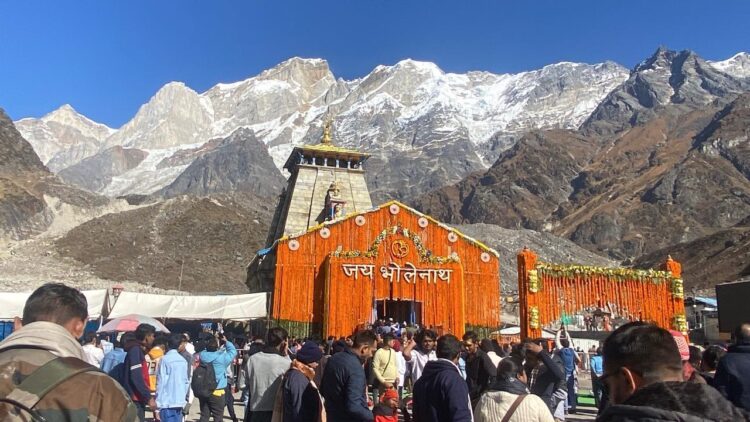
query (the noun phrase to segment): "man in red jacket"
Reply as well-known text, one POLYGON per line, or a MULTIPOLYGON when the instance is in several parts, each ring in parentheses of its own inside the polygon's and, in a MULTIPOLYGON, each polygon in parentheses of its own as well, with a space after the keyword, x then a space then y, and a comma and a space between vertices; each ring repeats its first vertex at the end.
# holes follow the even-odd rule
POLYGON ((151 346, 155 337, 155 327, 149 324, 140 324, 136 329, 135 333, 136 341, 130 343, 125 345, 126 355, 124 369, 124 379, 123 385, 137 407, 139 417, 141 421, 145 421, 145 411, 147 406, 155 413, 157 409, 155 399, 151 394, 149 376, 148 364, 146 360, 145 353, 151 346))

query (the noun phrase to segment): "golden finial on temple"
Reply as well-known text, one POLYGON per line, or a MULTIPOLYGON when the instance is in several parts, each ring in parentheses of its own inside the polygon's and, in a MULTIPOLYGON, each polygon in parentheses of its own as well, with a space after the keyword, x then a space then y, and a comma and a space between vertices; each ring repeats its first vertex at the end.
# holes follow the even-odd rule
POLYGON ((329 117, 324 124, 323 133, 323 135, 321 140, 321 144, 325 144, 328 145, 332 144, 332 121, 329 117))

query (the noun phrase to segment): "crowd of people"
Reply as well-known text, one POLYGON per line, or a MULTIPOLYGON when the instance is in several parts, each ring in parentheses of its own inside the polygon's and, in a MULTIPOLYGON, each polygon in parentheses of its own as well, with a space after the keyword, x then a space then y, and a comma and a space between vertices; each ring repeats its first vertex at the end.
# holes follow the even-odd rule
MULTIPOLYGON (((200 421, 221 421, 227 409, 233 422, 241 419, 234 412, 234 394, 242 391, 241 401, 245 408, 243 421, 304 422, 333 421, 416 422, 562 421, 577 409, 576 375, 585 365, 566 330, 560 329, 552 345, 545 338, 502 346, 469 330, 459 338, 451 334, 439 335, 430 329, 394 329, 360 330, 349 337, 324 341, 291 338, 282 327, 271 328, 265 336, 243 344, 220 332, 200 335, 193 344, 188 334, 162 334, 146 323, 116 338, 102 339, 83 330, 88 317, 86 299, 79 291, 60 284, 48 284, 37 289, 27 300, 21 325, 0 345, 0 415, 0 420, 113 421, 143 421, 149 413, 162 422, 182 421, 196 398, 200 407, 200 421)), ((643 322, 630 322, 615 329, 597 350, 589 352, 586 364, 592 375, 592 387, 600 421, 750 421, 750 323, 738 327, 728 348, 717 345, 701 348, 690 345, 684 335, 643 322)))

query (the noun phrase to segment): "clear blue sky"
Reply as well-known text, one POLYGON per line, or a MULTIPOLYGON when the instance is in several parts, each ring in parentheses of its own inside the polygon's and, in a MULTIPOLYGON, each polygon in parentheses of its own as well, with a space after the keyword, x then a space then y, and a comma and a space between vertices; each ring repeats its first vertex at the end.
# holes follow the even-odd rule
POLYGON ((211 0, 46 1, 0 0, 0 105, 15 119, 31 116, 39 117, 67 102, 94 120, 119 128, 164 84, 176 79, 201 92, 220 82, 243 80, 292 56, 326 58, 336 76, 348 79, 364 76, 377 64, 392 64, 404 58, 433 61, 446 71, 485 70, 498 73, 532 70, 557 61, 599 62, 609 59, 630 67, 650 55, 660 44, 673 49, 691 49, 707 59, 718 60, 750 48, 750 2, 743 0, 720 1, 551 1, 455 0, 451 1, 371 0, 326 1, 256 0, 229 1, 211 0))

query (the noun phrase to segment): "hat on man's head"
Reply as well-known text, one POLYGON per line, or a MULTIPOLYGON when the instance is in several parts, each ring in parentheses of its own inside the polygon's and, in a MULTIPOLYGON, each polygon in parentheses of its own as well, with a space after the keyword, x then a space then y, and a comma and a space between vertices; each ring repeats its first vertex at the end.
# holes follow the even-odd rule
POLYGON ((389 399, 398 399, 398 394, 395 388, 389 388, 385 390, 385 392, 381 395, 380 400, 381 402, 386 400, 389 399))
POLYGON ((677 345, 680 355, 682 361, 688 361, 690 358, 690 352, 689 345, 686 338, 681 332, 674 330, 669 330, 669 331, 677 345))
POLYGON ((304 364, 308 364, 316 362, 319 362, 323 355, 321 350, 317 343, 313 341, 307 341, 297 353, 296 360, 304 364))

